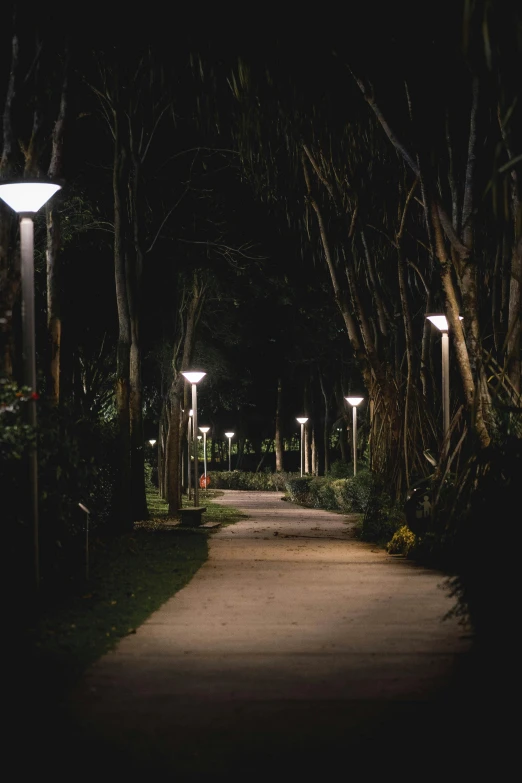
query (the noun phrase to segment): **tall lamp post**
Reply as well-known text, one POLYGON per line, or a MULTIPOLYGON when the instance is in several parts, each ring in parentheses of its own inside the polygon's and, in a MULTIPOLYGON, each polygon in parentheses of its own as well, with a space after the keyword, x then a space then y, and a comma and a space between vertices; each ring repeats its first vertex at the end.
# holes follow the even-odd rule
MULTIPOLYGON (((449 326, 445 314, 427 314, 426 317, 441 331, 442 341, 442 400, 443 422, 443 451, 447 450, 449 436, 450 424, 450 400, 449 377, 449 326)), ((462 320, 462 316, 458 317, 462 320)))
POLYGON ((234 435, 234 432, 226 432, 225 435, 228 439, 229 445, 228 451, 229 461, 229 472, 231 472, 231 440, 234 435))
POLYGON ((210 428, 208 427, 199 427, 199 429, 203 434, 203 446, 204 468, 204 480, 205 478, 204 484, 206 489, 207 483, 207 461, 206 440, 207 434, 210 428))
POLYGON ((308 421, 308 417, 297 417, 297 421, 301 424, 300 445, 300 474, 302 478, 304 471, 304 424, 308 421))
MULTIPOLYGON (((205 372, 195 371, 188 371, 181 374, 191 383, 192 391, 192 409, 193 431, 194 469, 194 507, 198 506, 199 501, 198 484, 198 443, 196 434, 198 429, 197 424, 197 384, 206 374, 205 372)), ((189 476, 190 474, 190 452, 189 454, 189 476)))
POLYGON ((36 386, 35 323, 34 308, 34 227, 33 216, 61 187, 56 184, 28 181, 0 185, 0 198, 20 215, 21 270, 24 374, 24 384, 30 388, 31 396, 28 405, 28 419, 35 435, 34 443, 29 452, 29 476, 30 512, 33 537, 34 577, 36 592, 40 586, 38 490, 36 430, 37 423, 36 408, 37 391, 36 386))
POLYGON ((193 410, 190 408, 187 429, 187 487, 188 499, 191 500, 192 498, 192 491, 191 487, 192 483, 191 476, 191 462, 192 440, 192 422, 193 410))
POLYGON ((360 397, 346 397, 347 402, 352 406, 353 428, 353 456, 354 476, 356 475, 357 463, 357 406, 362 402, 364 398, 360 397))

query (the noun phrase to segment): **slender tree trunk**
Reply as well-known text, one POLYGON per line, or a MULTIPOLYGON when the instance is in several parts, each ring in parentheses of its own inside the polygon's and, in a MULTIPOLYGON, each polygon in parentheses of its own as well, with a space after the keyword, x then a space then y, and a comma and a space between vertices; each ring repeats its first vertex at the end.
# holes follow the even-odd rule
MULTIPOLYGON (((182 495, 181 474, 182 447, 188 427, 189 411, 191 404, 188 398, 188 387, 181 372, 189 368, 194 350, 196 331, 205 297, 206 286, 200 283, 197 273, 194 273, 191 289, 187 293, 188 300, 180 316, 180 328, 183 332, 176 346, 172 360, 173 374, 169 395, 171 401, 165 467, 167 479, 166 495, 169 506, 169 514, 173 516, 179 516, 182 495), (181 362, 179 356, 182 345, 182 353, 181 362), (177 405, 178 415, 173 411, 177 405), (184 412, 181 416, 182 406, 184 412)), ((186 477, 188 478, 189 462, 187 466, 186 477)))
POLYGON ((49 352, 47 397, 51 405, 56 406, 60 403, 60 375, 61 353, 61 337, 62 325, 60 301, 60 279, 59 250, 61 242, 60 218, 59 213, 54 204, 48 208, 46 213, 47 227, 47 246, 46 250, 47 272, 47 320, 49 352))
POLYGON ((116 402, 119 430, 119 480, 115 521, 118 528, 125 530, 132 529, 131 488, 131 451, 129 403, 130 393, 130 358, 131 332, 127 293, 127 272, 125 264, 125 230, 124 201, 122 194, 126 158, 120 135, 120 120, 117 109, 114 109, 114 158, 113 181, 114 213, 114 254, 116 298, 118 318, 116 402))
POLYGON ((507 345, 507 373, 514 390, 520 395, 522 391, 522 379, 521 375, 522 369, 521 357, 522 313, 521 295, 522 289, 522 236, 515 247, 513 253, 510 281, 509 314, 507 345))
POLYGON ((282 435, 281 425, 283 412, 283 391, 282 378, 279 376, 277 383, 277 399, 276 406, 275 429, 275 450, 276 472, 282 472, 284 469, 284 443, 282 435))
POLYGON ((132 242, 128 241, 127 272, 127 289, 131 334, 130 359, 130 394, 129 399, 131 454, 131 496, 133 519, 138 520, 146 519, 148 515, 145 486, 144 442, 141 364, 141 341, 140 326, 142 305, 141 296, 143 269, 143 257, 140 236, 140 211, 139 188, 141 177, 141 169, 138 154, 133 148, 134 142, 131 133, 131 155, 132 167, 130 171, 129 194, 129 227, 132 231, 132 242))
POLYGON ((330 468, 330 412, 329 395, 326 390, 324 379, 322 373, 319 373, 319 380, 324 403, 324 416, 323 437, 324 459, 324 472, 325 476, 329 472, 330 468))
MULTIPOLYGON (((20 286, 20 253, 10 254, 14 226, 18 230, 19 219, 4 202, 0 200, 0 319, 0 368, 7 377, 12 377, 16 370, 14 365, 15 351, 13 323, 13 311, 19 296, 20 286)), ((11 43, 11 56, 9 77, 7 83, 2 121, 3 139, 2 154, 0 160, 0 178, 7 180, 14 172, 19 152, 13 127, 13 105, 16 94, 17 75, 19 66, 19 39, 14 33, 11 43)))
POLYGON ((158 485, 160 497, 164 499, 166 496, 166 486, 165 467, 166 461, 165 457, 166 451, 168 432, 168 417, 166 400, 163 398, 159 424, 158 429, 158 485))
MULTIPOLYGON (((180 427, 189 419, 187 410, 182 417, 181 410, 180 394, 174 391, 171 398, 168 433, 167 438, 166 462, 167 470, 167 490, 166 494, 169 510, 169 516, 177 517, 182 506, 182 491, 180 478, 181 470, 181 446, 180 427)), ((182 383, 178 383, 178 388, 181 384, 182 383)))
MULTIPOLYGON (((47 370, 48 385, 47 397, 51 404, 57 406, 60 401, 61 332, 62 328, 62 322, 60 300, 60 292, 62 285, 62 277, 59 262, 59 256, 61 244, 61 220, 56 197, 47 204, 46 213, 47 237, 46 257, 47 275, 47 320, 49 355, 47 370)), ((48 174, 51 181, 59 180, 62 176, 63 170, 64 138, 65 122, 67 110, 68 76, 68 56, 66 61, 59 113, 53 129, 51 162, 48 170, 48 174)))
POLYGON ((439 208, 434 204, 431 211, 432 215, 436 249, 440 264, 442 284, 446 298, 446 312, 450 328, 464 391, 465 403, 467 410, 475 412, 475 430, 483 447, 489 445, 490 439, 482 414, 482 408, 475 396, 475 385, 465 339, 459 316, 459 308, 451 274, 450 262, 447 255, 442 235, 439 208))
MULTIPOLYGON (((408 439, 411 435, 410 414, 410 407, 413 388, 413 369, 412 365, 414 353, 413 346, 413 331, 407 289, 405 264, 402 254, 401 243, 407 211, 417 184, 416 180, 408 194, 402 215, 400 227, 396 238, 398 261, 398 281, 404 328, 407 368, 406 387, 404 397, 403 428, 403 453, 404 475, 406 486, 410 486, 410 452, 408 439)), ((396 488, 400 491, 400 487, 396 488)))
POLYGON ((316 428, 314 424, 312 424, 311 431, 311 473, 316 476, 319 475, 319 452, 317 440, 316 435, 316 428))

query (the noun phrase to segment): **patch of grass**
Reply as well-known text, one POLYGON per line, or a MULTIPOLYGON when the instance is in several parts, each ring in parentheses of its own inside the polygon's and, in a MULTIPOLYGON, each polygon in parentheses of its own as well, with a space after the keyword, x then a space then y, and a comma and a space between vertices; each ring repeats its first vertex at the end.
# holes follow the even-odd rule
MULTIPOLYGON (((205 507, 206 511, 202 517, 203 524, 208 523, 218 523, 221 525, 229 525, 248 517, 236 509, 216 503, 215 499, 223 495, 223 491, 206 489, 199 491, 199 505, 205 507)), ((169 520, 168 509, 168 505, 159 495, 159 491, 150 485, 147 490, 147 502, 151 520, 160 522, 169 520)), ((193 500, 184 495, 182 498, 182 504, 183 508, 193 506, 193 500)))
POLYGON ((89 577, 71 585, 68 592, 60 595, 42 596, 37 615, 19 638, 24 644, 17 659, 23 660, 26 671, 41 686, 48 682, 56 689, 66 688, 92 663, 115 646, 122 637, 132 633, 157 609, 188 582, 208 557, 208 532, 161 527, 156 523, 142 524, 131 533, 111 538, 98 538, 93 542, 90 561, 89 577))
MULTIPOLYGON (((98 536, 91 541, 88 580, 85 573, 57 591, 42 591, 37 612, 29 623, 21 616, 13 640, 14 664, 18 671, 23 670, 23 680, 27 688, 38 688, 44 696, 47 688, 59 693, 72 684, 88 666, 114 647, 122 637, 133 633, 158 608, 187 584, 208 557, 208 539, 213 531, 208 529, 167 526, 168 510, 155 488, 149 485, 147 498, 151 519, 136 523, 132 532, 118 536, 98 536)), ((245 516, 235 509, 219 506, 211 499, 223 493, 206 491, 200 499, 207 509, 204 520, 230 524, 245 516)))
MULTIPOLYGON (((216 490, 210 490, 205 490, 199 492, 199 503, 207 509, 202 518, 204 523, 218 523, 224 526, 234 524, 242 519, 249 518, 247 515, 234 508, 217 504, 213 500, 223 495, 223 492, 216 490)), ((188 501, 186 505, 191 505, 188 501)))

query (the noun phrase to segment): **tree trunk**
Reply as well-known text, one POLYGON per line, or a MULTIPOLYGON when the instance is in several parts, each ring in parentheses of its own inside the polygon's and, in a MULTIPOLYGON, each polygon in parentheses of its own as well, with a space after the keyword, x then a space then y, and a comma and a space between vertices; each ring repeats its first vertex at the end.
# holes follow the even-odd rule
MULTIPOLYGON (((60 212, 55 198, 47 204, 46 213, 47 237, 46 257, 47 275, 47 314, 48 346, 49 354, 46 374, 48 379, 47 398, 52 406, 57 406, 60 401, 61 332, 62 328, 60 297, 60 291, 63 285, 59 259, 61 243, 61 223, 60 212)), ((51 181, 59 180, 63 173, 64 134, 67 109, 68 77, 68 58, 67 55, 62 90, 59 113, 53 129, 51 162, 48 171, 48 175, 51 181)))
MULTIPOLYGON (((18 299, 20 288, 20 253, 11 254, 10 249, 14 226, 18 227, 18 218, 4 202, 0 200, 0 319, 0 367, 5 375, 10 378, 15 371, 14 363, 15 353, 13 322, 13 314, 15 303, 18 299)), ((13 104, 16 94, 16 86, 19 63, 19 39, 14 33, 11 43, 11 54, 10 71, 6 89, 4 107, 2 118, 3 142, 0 164, 0 178, 8 180, 15 170, 16 158, 19 151, 13 127, 13 104)))
MULTIPOLYGON (((166 496, 169 506, 169 515, 178 516, 181 505, 182 490, 181 479, 182 450, 188 425, 190 404, 185 377, 180 373, 190 367, 195 345, 196 331, 205 297, 206 287, 200 282, 197 272, 194 272, 191 288, 186 292, 188 299, 179 315, 180 331, 179 339, 176 341, 172 361, 173 375, 169 392, 169 397, 171 401, 165 463, 165 473, 167 477, 166 496), (179 410, 176 416, 174 412, 175 407, 179 410)), ((190 464, 190 460, 187 465, 186 478, 188 479, 190 464)))
POLYGON ((134 140, 131 133, 130 141, 132 166, 129 172, 128 198, 129 208, 129 230, 132 230, 132 242, 127 242, 127 289, 131 334, 130 359, 130 394, 129 401, 131 449, 131 497, 133 517, 135 521, 147 518, 148 512, 146 500, 145 481, 143 417, 141 366, 141 340, 140 327, 142 306, 141 301, 143 262, 140 235, 140 210, 139 189, 141 178, 141 170, 139 156, 134 147, 134 140))
POLYGON ((276 406, 275 429, 275 450, 276 472, 284 472, 284 443, 282 435, 281 425, 283 413, 283 395, 282 378, 279 376, 277 384, 277 397, 276 406))
MULTIPOLYGON (((180 431, 188 422, 188 410, 181 414, 181 404, 179 392, 173 391, 171 399, 166 455, 165 461, 167 466, 166 495, 169 516, 175 517, 179 516, 179 510, 182 506, 182 493, 180 477, 181 471, 181 442, 180 431)), ((182 384, 178 382, 178 388, 182 384)))
POLYGON ((60 219, 59 213, 54 204, 46 210, 47 234, 46 260, 47 264, 47 323, 49 352, 47 397, 51 405, 56 406, 60 403, 60 373, 61 351, 61 336, 62 326, 60 300, 60 281, 59 250, 61 242, 60 219))
POLYGON ((325 476, 329 472, 330 468, 330 412, 329 395, 326 390, 323 376, 321 372, 319 372, 319 380, 324 402, 324 418, 323 437, 324 459, 324 472, 325 476))
POLYGON ((514 390, 520 395, 522 391, 521 341, 522 327, 522 295, 522 236, 515 245, 513 253, 510 280, 509 313, 507 344, 507 373, 514 390))
POLYGON ((114 215, 114 258, 116 297, 118 320, 116 402, 119 434, 119 476, 115 514, 115 523, 120 530, 132 530, 133 524, 131 501, 131 451, 129 403, 130 395, 130 358, 131 332, 127 293, 127 271, 125 265, 125 225, 123 192, 126 157, 120 134, 120 119, 116 108, 113 113, 114 119, 114 157, 113 180, 114 215))

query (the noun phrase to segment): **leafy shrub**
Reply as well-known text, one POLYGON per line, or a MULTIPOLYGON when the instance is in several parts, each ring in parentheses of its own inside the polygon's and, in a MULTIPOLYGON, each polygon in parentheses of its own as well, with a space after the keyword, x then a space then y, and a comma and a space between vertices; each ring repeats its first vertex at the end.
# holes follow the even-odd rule
POLYGON ((342 460, 335 460, 331 465, 327 475, 328 478, 335 479, 348 478, 353 476, 353 463, 342 460))
POLYGON ((289 476, 286 481, 286 490, 291 501, 301 505, 313 505, 310 487, 311 487, 312 477, 308 476, 289 476))
POLYGON ((306 476, 302 477, 293 477, 286 481, 287 491, 291 500, 302 505, 347 513, 364 513, 367 509, 376 479, 368 470, 363 470, 358 475, 342 479, 333 479, 329 476, 323 477, 306 476))
POLYGON ((26 482, 27 464, 25 459, 29 448, 35 441, 35 433, 32 427, 28 424, 27 405, 31 397, 30 390, 26 387, 20 387, 15 383, 5 378, 0 378, 0 485, 2 489, 2 517, 5 522, 14 525, 23 525, 23 515, 20 508, 20 498, 26 496, 26 482))
POLYGON ((309 491, 311 495, 312 503, 315 508, 321 508, 327 510, 339 511, 339 504, 333 483, 328 477, 314 477, 310 483, 309 491))
POLYGON ((407 525, 402 525, 393 535, 392 539, 388 543, 386 547, 386 551, 391 554, 399 554, 407 556, 415 546, 416 542, 416 535, 409 529, 407 525))
POLYGON ((235 471, 213 471, 208 473, 210 480, 209 488, 214 489, 230 489, 250 491, 286 491, 286 478, 291 474, 283 473, 273 473, 269 471, 257 472, 252 472, 233 470, 235 471))
POLYGON ((389 495, 385 492, 375 492, 370 498, 364 514, 360 529, 360 536, 362 540, 376 543, 384 547, 392 538, 394 534, 404 523, 405 519, 401 503, 392 501, 389 495))
POLYGON ((354 476, 345 480, 344 487, 340 487, 343 510, 352 513, 363 513, 366 511, 371 498, 378 489, 378 480, 375 475, 367 469, 363 469, 354 476))
POLYGON ((83 568, 86 514, 79 508, 80 501, 89 509, 91 533, 109 520, 115 477, 114 434, 107 423, 96 420, 80 419, 65 407, 53 408, 43 400, 38 401, 36 434, 27 423, 25 403, 29 398, 25 390, 6 380, 0 386, 0 483, 4 489, 2 495, 2 518, 4 522, 5 550, 9 570, 15 582, 25 579, 22 573, 27 568, 28 554, 31 550, 33 531, 28 511, 27 460, 31 443, 37 438, 39 543, 40 573, 44 584, 66 579, 79 568, 83 568))

